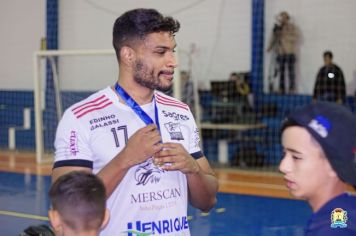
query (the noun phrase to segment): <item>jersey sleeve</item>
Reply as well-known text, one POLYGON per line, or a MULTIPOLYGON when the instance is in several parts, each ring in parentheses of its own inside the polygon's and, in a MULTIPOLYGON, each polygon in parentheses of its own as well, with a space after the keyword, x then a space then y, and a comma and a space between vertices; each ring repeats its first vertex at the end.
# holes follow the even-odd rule
POLYGON ((201 145, 200 138, 199 130, 197 126, 194 118, 191 112, 190 111, 191 120, 192 122, 190 128, 191 126, 191 132, 189 146, 189 151, 190 155, 194 157, 194 159, 198 159, 204 156, 200 146, 201 145))
POLYGON ((57 127, 56 136, 54 144, 55 148, 55 157, 54 168, 66 166, 72 166, 93 168, 93 157, 92 152, 90 148, 88 133, 83 131, 82 125, 80 122, 73 114, 69 109, 64 114, 62 118, 57 127))

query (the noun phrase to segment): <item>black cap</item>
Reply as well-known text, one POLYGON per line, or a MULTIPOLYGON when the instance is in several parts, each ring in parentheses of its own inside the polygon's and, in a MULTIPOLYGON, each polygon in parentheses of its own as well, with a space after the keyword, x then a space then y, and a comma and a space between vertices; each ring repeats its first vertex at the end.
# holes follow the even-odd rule
POLYGON ((316 102, 296 110, 289 115, 282 125, 282 131, 291 124, 294 124, 306 128, 311 135, 316 139, 323 149, 324 152, 334 170, 338 175, 341 180, 354 186, 356 186, 356 116, 344 106, 329 102, 316 102))

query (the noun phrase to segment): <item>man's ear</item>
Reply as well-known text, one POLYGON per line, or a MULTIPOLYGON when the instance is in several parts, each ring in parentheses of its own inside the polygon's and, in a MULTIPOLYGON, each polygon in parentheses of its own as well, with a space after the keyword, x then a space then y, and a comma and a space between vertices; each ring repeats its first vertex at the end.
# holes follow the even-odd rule
POLYGON ((48 215, 52 226, 55 232, 60 232, 62 229, 62 224, 60 216, 58 212, 58 211, 51 209, 48 211, 48 215))
POLYGON ((131 66, 135 60, 136 54, 134 50, 130 47, 126 46, 123 46, 120 51, 120 61, 127 66, 131 66))
POLYGON ((106 207, 105 212, 105 213, 103 221, 101 227, 102 229, 105 228, 105 227, 108 223, 110 219, 110 212, 106 207))

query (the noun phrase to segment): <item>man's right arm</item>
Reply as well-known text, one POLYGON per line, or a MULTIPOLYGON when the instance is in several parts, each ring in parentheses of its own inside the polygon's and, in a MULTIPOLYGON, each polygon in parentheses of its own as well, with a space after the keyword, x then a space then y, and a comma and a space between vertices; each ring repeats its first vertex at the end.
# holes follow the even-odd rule
MULTIPOLYGON (((124 177, 131 165, 127 160, 128 159, 125 155, 125 149, 115 157, 105 166, 96 175, 99 176, 105 185, 107 199, 111 195, 114 190, 124 177)), ((52 182, 59 178, 60 176, 73 171, 79 171, 92 172, 91 168, 84 167, 68 166, 63 167, 58 167, 53 169, 52 174, 52 182)))
MULTIPOLYGON (((133 166, 137 164, 141 163, 145 161, 152 156, 162 148, 160 143, 161 137, 155 125, 149 125, 140 129, 130 137, 127 144, 123 150, 119 153, 105 166, 100 170, 97 174, 102 180, 106 188, 106 193, 108 198, 110 196, 117 186, 122 180, 129 169, 133 166)), ((52 180, 54 181, 60 176, 69 172, 77 170, 82 171, 87 171, 91 173, 92 169, 88 167, 67 166, 63 167, 58 167, 53 169, 52 176, 52 180)))
POLYGON ((91 173, 93 169, 85 167, 80 167, 66 166, 64 167, 58 167, 53 169, 52 172, 52 176, 51 174, 52 179, 52 183, 53 183, 61 176, 67 173, 74 171, 82 171, 91 173))
POLYGON ((267 48, 267 52, 270 52, 272 50, 276 43, 276 40, 275 33, 272 32, 272 36, 271 34, 267 48))
POLYGON ((338 79, 339 80, 337 84, 338 88, 338 94, 337 92, 338 96, 337 94, 338 101, 341 105, 342 104, 346 98, 346 85, 344 75, 341 69, 341 68, 338 67, 339 72, 340 76, 338 79))
MULTIPOLYGON (((105 166, 102 170, 98 172, 97 176, 99 176, 105 185, 107 198, 110 196, 116 187, 121 181, 123 179, 129 168, 130 167, 120 160, 123 155, 121 152, 105 166)), ((86 167, 66 166, 64 167, 58 167, 53 169, 52 174, 52 182, 56 181, 59 177, 67 173, 74 171, 82 171, 91 173, 93 169, 86 167)))

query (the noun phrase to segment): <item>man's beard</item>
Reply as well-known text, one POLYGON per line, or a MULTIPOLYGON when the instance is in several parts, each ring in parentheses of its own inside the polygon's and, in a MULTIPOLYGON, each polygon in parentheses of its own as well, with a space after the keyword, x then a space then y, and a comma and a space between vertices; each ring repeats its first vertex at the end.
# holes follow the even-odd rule
POLYGON ((133 75, 135 82, 147 88, 154 90, 156 89, 164 92, 168 91, 172 88, 172 84, 166 85, 163 84, 159 79, 159 74, 155 77, 153 69, 150 70, 142 61, 143 60, 137 60, 135 66, 134 75, 133 75))

